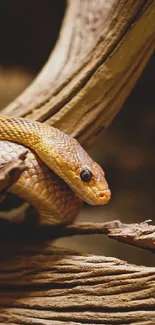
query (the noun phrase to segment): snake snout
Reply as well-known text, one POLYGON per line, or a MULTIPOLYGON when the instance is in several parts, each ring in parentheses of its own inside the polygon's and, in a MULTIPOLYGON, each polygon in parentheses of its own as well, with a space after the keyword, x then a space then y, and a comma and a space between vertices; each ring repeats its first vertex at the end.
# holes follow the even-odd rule
POLYGON ((104 189, 104 190, 99 192, 98 199, 100 205, 102 205, 108 203, 111 197, 111 191, 108 189, 104 189))

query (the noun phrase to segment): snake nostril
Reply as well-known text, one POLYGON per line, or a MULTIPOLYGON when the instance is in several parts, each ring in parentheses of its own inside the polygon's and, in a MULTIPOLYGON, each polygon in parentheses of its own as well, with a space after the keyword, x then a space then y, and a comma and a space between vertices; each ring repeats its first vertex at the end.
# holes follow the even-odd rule
POLYGON ((111 193, 109 189, 105 190, 104 191, 100 193, 100 198, 105 198, 110 199, 111 195, 111 193))

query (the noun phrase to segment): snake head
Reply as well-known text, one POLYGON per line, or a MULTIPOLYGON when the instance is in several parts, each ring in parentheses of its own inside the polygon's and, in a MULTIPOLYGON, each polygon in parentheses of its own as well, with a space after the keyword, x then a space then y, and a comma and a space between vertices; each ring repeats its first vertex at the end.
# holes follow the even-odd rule
POLYGON ((74 175, 74 171, 70 171, 70 175, 72 175, 74 182, 73 190, 77 191, 78 196, 86 202, 92 205, 102 205, 107 204, 111 197, 111 193, 108 187, 108 184, 105 178, 104 172, 98 164, 90 160, 91 164, 80 164, 80 166, 76 170, 74 175))
POLYGON ((80 172, 80 180, 83 184, 83 198, 84 196, 86 202, 93 205, 102 205, 107 204, 111 197, 111 193, 109 189, 108 184, 105 178, 105 175, 101 167, 96 163, 94 161, 92 165, 85 168, 80 172))
POLYGON ((72 189, 72 190, 76 192, 79 197, 86 202, 92 205, 102 205, 107 204, 111 197, 111 193, 108 187, 107 181, 106 181, 104 172, 100 166, 95 162, 92 159, 75 139, 68 137, 67 141, 65 141, 65 146, 67 143, 67 148, 65 148, 65 156, 64 154, 62 158, 62 153, 64 150, 61 150, 61 160, 63 157, 63 163, 61 162, 61 167, 64 175, 60 175, 72 189))

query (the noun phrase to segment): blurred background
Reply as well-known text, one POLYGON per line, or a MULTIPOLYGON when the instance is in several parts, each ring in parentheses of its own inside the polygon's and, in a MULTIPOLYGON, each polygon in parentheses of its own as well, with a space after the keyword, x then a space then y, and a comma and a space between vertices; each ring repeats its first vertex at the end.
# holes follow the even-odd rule
MULTIPOLYGON (((101 164, 105 171, 112 193, 112 200, 107 206, 101 207, 93 207, 85 204, 79 216, 79 220, 101 222, 118 219, 125 223, 140 222, 149 219, 155 220, 155 192, 154 188, 155 180, 155 95, 154 87, 155 83, 155 55, 153 55, 145 70, 125 104, 121 111, 111 125, 105 132, 102 139, 98 140, 89 151, 92 157, 101 164)), ((20 1, 0 0, 0 39, 1 43, 0 52, 0 110, 9 103, 29 85, 46 61, 56 41, 60 28, 66 5, 66 1, 62 0, 53 1, 49 0, 27 0, 20 1)), ((65 238, 57 240, 56 244, 60 246, 67 247, 90 253, 101 254, 120 258, 132 263, 147 265, 155 265, 155 259, 151 253, 142 250, 118 243, 109 239, 102 235, 97 236, 75 236, 71 238, 65 238)))

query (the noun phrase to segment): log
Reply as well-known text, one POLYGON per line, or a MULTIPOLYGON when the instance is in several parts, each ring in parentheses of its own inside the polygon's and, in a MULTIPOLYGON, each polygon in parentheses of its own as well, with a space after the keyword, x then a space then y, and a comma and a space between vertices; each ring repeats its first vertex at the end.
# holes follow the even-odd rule
POLYGON ((133 88, 155 48, 155 1, 147 0, 127 1, 107 0, 75 0, 68 2, 68 6, 58 41, 55 48, 44 67, 34 82, 11 104, 2 111, 3 114, 26 117, 41 121, 45 121, 49 124, 54 126, 77 138, 87 148, 102 132, 111 122, 120 109, 133 88))
POLYGON ((4 254, 4 246, 0 244, 0 258, 1 262, 0 275, 0 324, 40 324, 69 324, 74 325, 87 324, 115 324, 146 325, 155 324, 155 268, 140 266, 130 265, 125 262, 115 258, 106 257, 83 254, 58 248, 53 246, 52 242, 41 242, 27 243, 19 243, 15 241, 10 245, 6 245, 4 254))

